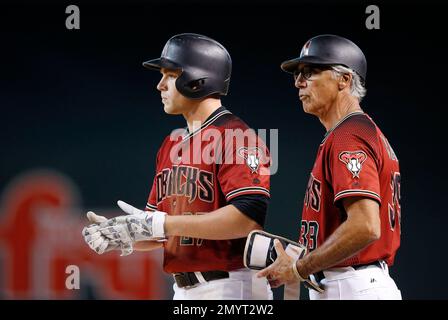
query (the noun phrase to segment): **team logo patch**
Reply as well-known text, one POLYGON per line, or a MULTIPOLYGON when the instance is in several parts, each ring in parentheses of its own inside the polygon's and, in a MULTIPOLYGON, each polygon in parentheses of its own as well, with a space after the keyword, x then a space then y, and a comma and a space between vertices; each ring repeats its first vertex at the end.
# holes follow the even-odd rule
POLYGON ((362 165, 367 158, 367 156, 365 152, 361 151, 356 151, 352 152, 346 151, 344 151, 339 154, 339 160, 346 164, 346 168, 352 173, 354 179, 355 177, 359 178, 359 174, 362 168, 362 165))
POLYGON ((256 173, 258 171, 260 163, 260 156, 262 155, 262 151, 260 148, 256 147, 252 147, 248 148, 246 147, 242 147, 237 150, 238 157, 239 156, 246 160, 246 164, 250 169, 252 173, 256 173))
POLYGON ((309 52, 309 49, 311 45, 311 40, 309 40, 303 47, 300 54, 300 57, 307 56, 308 56, 309 52))

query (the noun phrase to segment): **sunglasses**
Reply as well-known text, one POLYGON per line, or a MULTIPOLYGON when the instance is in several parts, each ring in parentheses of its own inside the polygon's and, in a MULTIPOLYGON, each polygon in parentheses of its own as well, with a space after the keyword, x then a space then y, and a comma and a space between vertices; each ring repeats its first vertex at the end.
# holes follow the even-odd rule
POLYGON ((301 68, 295 71, 294 74, 294 78, 296 81, 298 77, 302 77, 303 79, 308 80, 314 75, 318 74, 326 70, 330 70, 333 69, 329 66, 320 66, 322 65, 316 66, 310 65, 306 65, 301 68))

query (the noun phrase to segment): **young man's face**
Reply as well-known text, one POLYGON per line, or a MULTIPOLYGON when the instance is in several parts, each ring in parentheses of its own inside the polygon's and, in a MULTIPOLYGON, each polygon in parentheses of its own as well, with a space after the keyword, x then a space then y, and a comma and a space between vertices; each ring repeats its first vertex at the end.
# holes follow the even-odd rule
POLYGON ((334 78, 331 70, 326 70, 326 68, 321 68, 305 65, 296 72, 295 77, 295 85, 299 90, 299 98, 302 102, 304 111, 307 113, 313 114, 318 116, 326 111, 332 104, 338 93, 338 85, 337 79, 334 78))
POLYGON ((157 88, 161 93, 162 102, 164 105, 164 111, 168 114, 182 114, 188 111, 191 107, 193 101, 183 96, 177 89, 175 83, 177 78, 180 76, 181 72, 180 70, 174 70, 162 68, 161 71, 162 77, 157 86, 157 88))

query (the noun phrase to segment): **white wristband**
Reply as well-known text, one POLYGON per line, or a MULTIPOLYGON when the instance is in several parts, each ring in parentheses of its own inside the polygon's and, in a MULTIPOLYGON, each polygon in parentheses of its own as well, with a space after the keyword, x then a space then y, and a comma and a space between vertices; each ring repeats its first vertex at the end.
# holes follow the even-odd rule
POLYGON ((166 215, 165 211, 163 212, 157 211, 153 213, 153 220, 152 224, 153 230, 153 237, 158 238, 165 238, 165 233, 164 226, 166 215))

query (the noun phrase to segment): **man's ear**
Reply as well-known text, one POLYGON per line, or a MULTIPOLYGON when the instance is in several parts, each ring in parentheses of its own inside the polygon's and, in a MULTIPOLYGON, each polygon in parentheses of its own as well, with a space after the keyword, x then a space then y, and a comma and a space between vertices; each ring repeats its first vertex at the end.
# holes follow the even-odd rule
POLYGON ((350 87, 350 84, 352 80, 352 75, 348 73, 340 76, 338 86, 340 91, 341 90, 342 90, 346 88, 346 87, 350 87))

